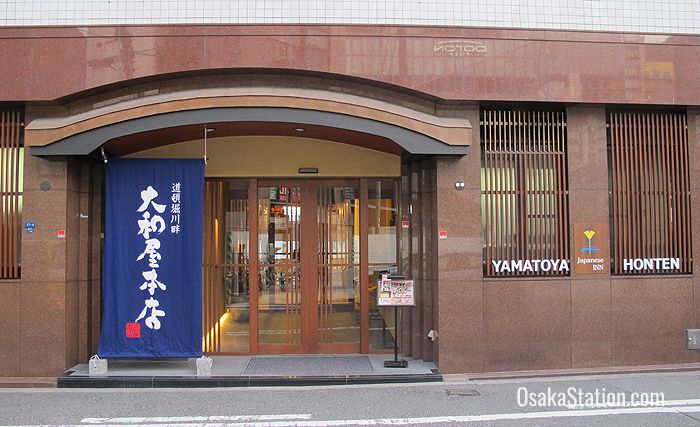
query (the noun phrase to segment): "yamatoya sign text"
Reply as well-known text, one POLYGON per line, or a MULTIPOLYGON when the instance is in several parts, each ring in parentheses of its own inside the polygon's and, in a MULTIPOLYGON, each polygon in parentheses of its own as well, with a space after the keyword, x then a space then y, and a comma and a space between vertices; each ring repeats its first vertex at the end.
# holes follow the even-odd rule
POLYGON ((496 273, 509 273, 513 272, 526 273, 539 273, 562 274, 568 273, 570 270, 569 261, 564 259, 538 259, 534 260, 491 260, 496 273))

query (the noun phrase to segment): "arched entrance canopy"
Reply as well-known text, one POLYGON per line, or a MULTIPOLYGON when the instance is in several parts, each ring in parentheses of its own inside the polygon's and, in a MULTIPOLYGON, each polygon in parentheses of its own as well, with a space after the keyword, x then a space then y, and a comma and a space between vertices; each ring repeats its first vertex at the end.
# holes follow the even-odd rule
POLYGON ((109 141, 130 135, 162 129, 194 125, 241 122, 267 124, 287 123, 302 126, 307 125, 362 133, 383 140, 389 140, 410 154, 465 155, 471 140, 471 126, 468 120, 438 117, 386 102, 328 91, 272 88, 230 88, 217 90, 191 91, 152 96, 124 102, 63 118, 33 120, 27 127, 25 145, 31 147, 31 154, 39 156, 80 156, 92 153, 109 141))
POLYGON ((31 154, 39 156, 68 155, 88 155, 110 140, 131 134, 178 126, 219 122, 227 122, 292 123, 296 125, 314 125, 356 131, 389 139, 411 154, 428 154, 463 155, 467 153, 467 146, 462 145, 456 146, 447 145, 429 136, 394 125, 363 118, 350 116, 331 112, 272 107, 229 107, 198 110, 180 111, 135 119, 98 128, 68 137, 43 147, 32 147, 31 154))

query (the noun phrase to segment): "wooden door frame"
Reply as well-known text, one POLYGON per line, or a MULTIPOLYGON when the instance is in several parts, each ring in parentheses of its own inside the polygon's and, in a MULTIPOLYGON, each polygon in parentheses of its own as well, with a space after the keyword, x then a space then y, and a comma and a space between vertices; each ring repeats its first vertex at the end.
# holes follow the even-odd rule
MULTIPOLYGON (((309 353, 309 344, 310 340, 308 324, 310 314, 303 308, 308 306, 308 299, 307 282, 311 278, 306 278, 304 273, 307 269, 305 258, 314 258, 305 253, 311 248, 305 250, 304 246, 310 245, 301 245, 301 272, 300 276, 301 282, 301 344, 261 344, 259 339, 258 280, 258 271, 260 264, 258 251, 259 247, 258 212, 258 189, 264 187, 301 187, 301 211, 309 210, 311 201, 308 194, 308 184, 303 180, 295 179, 275 178, 271 179, 267 178, 261 179, 251 178, 254 183, 250 185, 255 188, 254 194, 251 192, 251 208, 249 218, 250 224, 255 223, 255 233, 250 233, 251 248, 255 248, 255 258, 251 257, 251 271, 255 271, 255 297, 251 299, 251 309, 254 305, 255 311, 251 310, 251 316, 255 316, 255 328, 253 328, 253 321, 250 322, 251 354, 302 354, 309 353), (253 336, 255 340, 254 352, 252 344, 253 336)), ((310 219, 305 220, 302 214, 300 223, 301 231, 300 243, 307 238, 310 219)), ((249 230, 254 229, 249 224, 249 230)))
MULTIPOLYGON (((310 352, 315 354, 318 353, 326 354, 333 353, 358 353, 362 352, 363 336, 368 335, 368 330, 363 332, 362 327, 362 320, 360 327, 360 343, 319 343, 318 338, 318 315, 317 282, 318 274, 312 275, 313 285, 310 289, 314 290, 311 301, 309 301, 309 312, 313 311, 310 321, 310 329, 311 335, 310 348, 310 352)), ((331 178, 329 179, 316 179, 308 180, 313 203, 312 212, 316 213, 318 207, 317 190, 322 187, 348 187, 357 188, 360 192, 360 206, 366 206, 366 199, 362 201, 361 178, 331 178)), ((311 238, 313 242, 318 242, 318 224, 315 213, 312 217, 313 221, 311 238)), ((314 244, 311 264, 313 269, 311 271, 318 271, 317 255, 319 248, 314 244)), ((362 300, 363 278, 360 276, 360 318, 363 319, 369 316, 368 312, 362 312, 362 300)), ((363 235, 362 225, 360 222, 360 236, 363 235)), ((364 251, 361 245, 360 253, 366 253, 366 247, 364 251)), ((362 221, 362 207, 360 213, 360 221, 362 221)), ((362 264, 360 264, 360 273, 362 270, 362 264)), ((364 232, 366 236, 366 227, 364 232)))
POLYGON ((259 264, 258 241, 258 180, 252 177, 249 181, 248 207, 249 252, 249 322, 249 346, 251 354, 259 354, 258 320, 258 298, 259 294, 258 285, 258 270, 259 264))
POLYGON ((331 178, 327 179, 313 178, 307 179, 289 178, 251 178, 249 185, 249 223, 251 249, 250 254, 250 296, 250 348, 252 354, 309 353, 354 353, 359 352, 365 354, 369 352, 369 318, 368 257, 367 178, 331 178), (301 242, 314 242, 314 244, 301 244, 301 313, 302 337, 300 345, 272 344, 261 345, 259 341, 258 304, 258 272, 259 264, 258 247, 258 189, 262 187, 301 187, 301 211, 315 213, 317 209, 317 188, 322 187, 354 187, 360 190, 360 274, 360 344, 351 343, 319 344, 317 337, 318 308, 317 293, 317 273, 312 273, 318 271, 317 256, 318 225, 316 215, 301 215, 301 242))

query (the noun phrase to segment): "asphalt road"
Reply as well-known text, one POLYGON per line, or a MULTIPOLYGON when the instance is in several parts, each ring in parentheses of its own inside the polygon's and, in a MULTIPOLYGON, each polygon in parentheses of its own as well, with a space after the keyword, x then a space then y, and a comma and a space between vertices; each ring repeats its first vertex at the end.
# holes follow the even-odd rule
POLYGON ((611 426, 700 426, 700 372, 637 374, 516 380, 500 380, 428 384, 351 386, 203 389, 10 389, 0 390, 0 425, 31 425, 126 426, 143 425, 214 426, 237 425, 271 426, 378 425, 427 425, 434 424, 508 426, 611 426), (650 402, 631 402, 632 397, 654 401, 655 406, 643 405, 650 402))

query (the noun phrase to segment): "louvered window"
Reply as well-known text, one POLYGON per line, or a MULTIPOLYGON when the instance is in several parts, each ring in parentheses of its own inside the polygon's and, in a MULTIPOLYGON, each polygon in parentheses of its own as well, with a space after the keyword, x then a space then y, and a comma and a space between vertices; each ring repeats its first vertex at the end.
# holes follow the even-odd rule
POLYGON ((690 209, 690 187, 686 114, 674 112, 608 112, 608 138, 610 182, 611 273, 619 275, 652 274, 683 274, 692 272, 690 209))
POLYGON ((14 111, 0 110, 0 279, 14 279, 20 277, 20 238, 22 205, 23 185, 23 160, 21 111, 14 111))
POLYGON ((564 111, 521 110, 515 109, 485 109, 481 111, 482 183, 482 209, 484 274, 488 277, 517 276, 557 276, 568 275, 570 270, 567 166, 566 149, 566 119, 564 111))

